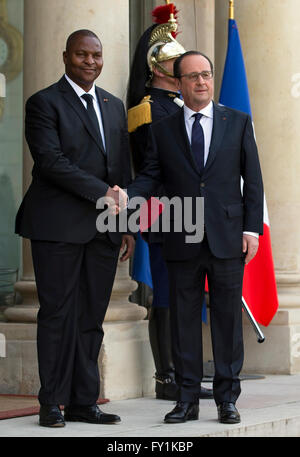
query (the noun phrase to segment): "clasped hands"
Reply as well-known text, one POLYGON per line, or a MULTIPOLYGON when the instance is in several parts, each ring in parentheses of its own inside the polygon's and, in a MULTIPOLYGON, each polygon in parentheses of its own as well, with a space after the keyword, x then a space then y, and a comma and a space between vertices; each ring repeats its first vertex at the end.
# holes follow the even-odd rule
MULTIPOLYGON (((105 196, 105 201, 108 206, 109 212, 114 215, 117 215, 123 210, 127 207, 128 199, 126 192, 117 185, 112 186, 114 187, 109 187, 105 196)), ((123 262, 130 258, 134 251, 135 242, 133 236, 125 233, 122 237, 122 243, 120 249, 122 253, 120 260, 123 262)))
POLYGON ((120 213, 120 211, 124 210, 127 206, 128 197, 125 191, 117 185, 112 186, 114 187, 109 187, 105 196, 105 202, 107 203, 109 211, 111 214, 116 215, 120 213))

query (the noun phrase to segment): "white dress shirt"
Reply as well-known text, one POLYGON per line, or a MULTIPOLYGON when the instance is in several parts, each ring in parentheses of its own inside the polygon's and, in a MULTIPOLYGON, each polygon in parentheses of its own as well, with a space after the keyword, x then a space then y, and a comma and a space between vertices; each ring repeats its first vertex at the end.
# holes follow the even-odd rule
MULTIPOLYGON (((208 157, 211 140, 213 125, 213 102, 211 101, 208 105, 199 111, 203 115, 199 121, 202 127, 204 135, 204 165, 205 165, 208 157)), ((190 144, 191 143, 192 129, 193 124, 195 120, 193 116, 196 112, 192 110, 185 105, 183 106, 184 112, 184 116, 186 129, 190 144)), ((254 236, 257 238, 259 237, 259 233, 249 232, 248 231, 242 233, 254 236)))
POLYGON ((96 95, 95 84, 94 82, 93 85, 91 89, 87 92, 79 86, 73 81, 65 74, 65 77, 78 96, 85 107, 86 109, 87 107, 87 102, 81 97, 83 96, 81 95, 88 94, 92 95, 93 99, 93 106, 95 110, 98 119, 100 131, 104 148, 105 150, 105 141, 104 130, 102 120, 101 112, 98 100, 96 95))

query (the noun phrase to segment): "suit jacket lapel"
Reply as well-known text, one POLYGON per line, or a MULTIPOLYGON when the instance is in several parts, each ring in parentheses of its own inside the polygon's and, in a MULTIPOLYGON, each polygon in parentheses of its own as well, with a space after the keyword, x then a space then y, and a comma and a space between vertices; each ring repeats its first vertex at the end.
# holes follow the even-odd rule
POLYGON ((92 123, 87 115, 86 110, 83 104, 80 100, 78 96, 67 81, 64 76, 60 80, 58 84, 63 96, 68 103, 77 114, 80 118, 88 131, 88 132, 92 137, 103 153, 105 154, 105 150, 104 150, 102 142, 92 123))
POLYGON ((109 116, 109 99, 104 97, 102 92, 100 88, 96 86, 96 92, 98 100, 100 107, 101 115, 103 126, 105 141, 105 147, 106 153, 108 156, 110 145, 110 121, 109 116))
POLYGON ((208 170, 214 161, 215 160, 218 149, 221 145, 226 128, 227 124, 227 118, 228 112, 224 106, 217 105, 213 103, 214 107, 213 118, 213 127, 210 147, 208 156, 204 170, 204 174, 208 170))

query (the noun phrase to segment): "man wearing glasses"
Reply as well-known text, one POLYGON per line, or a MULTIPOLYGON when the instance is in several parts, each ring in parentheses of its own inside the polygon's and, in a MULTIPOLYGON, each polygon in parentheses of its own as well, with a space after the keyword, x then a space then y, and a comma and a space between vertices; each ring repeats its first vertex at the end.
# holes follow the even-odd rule
POLYGON ((215 372, 213 385, 214 397, 218 410, 218 420, 223 423, 240 423, 240 416, 235 404, 241 392, 239 376, 243 362, 242 309, 241 302, 244 265, 254 257, 258 248, 258 236, 263 232, 263 186, 258 155, 250 116, 246 114, 223 106, 219 106, 213 102, 213 65, 207 57, 196 51, 189 51, 178 58, 174 65, 174 74, 185 103, 181 110, 151 126, 149 139, 147 164, 128 190, 129 197, 136 195, 148 196, 159 183, 163 183, 168 199, 178 195, 184 204, 184 197, 190 197, 195 203, 198 197, 204 197, 204 236, 201 242, 187 242, 185 229, 180 232, 171 229, 170 233, 165 233, 164 246, 164 255, 167 262, 170 286, 170 306, 173 353, 176 376, 180 389, 177 403, 174 409, 164 417, 166 423, 175 423, 199 419, 199 387, 203 375, 202 351, 201 315, 206 276, 209 289, 211 330, 215 372), (241 176, 243 180, 243 189, 241 189, 241 176))

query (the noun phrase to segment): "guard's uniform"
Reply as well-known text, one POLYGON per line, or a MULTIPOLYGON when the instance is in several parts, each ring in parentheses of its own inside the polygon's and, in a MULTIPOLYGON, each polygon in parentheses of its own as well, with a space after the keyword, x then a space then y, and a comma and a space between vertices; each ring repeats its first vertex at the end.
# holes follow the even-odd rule
MULTIPOLYGON (((167 269, 163 259, 161 250, 162 244, 162 234, 150 231, 147 233, 143 233, 143 238, 147 241, 149 246, 150 264, 153 286, 153 298, 152 307, 163 307, 167 308, 169 305, 169 295, 167 269)), ((147 88, 145 95, 148 99, 145 103, 150 103, 151 119, 152 123, 172 114, 179 110, 182 103, 179 93, 158 88, 147 88)), ((130 139, 132 150, 132 156, 135 172, 137 174, 143 165, 147 143, 149 125, 151 125, 151 123, 145 123, 138 127, 134 132, 130 133, 130 139)), ((159 197, 164 196, 164 190, 161 186, 154 197, 159 197)), ((150 121, 150 117, 147 119, 150 121)))
MULTIPOLYGON (((143 232, 143 238, 147 241, 149 249, 150 269, 152 278, 153 290, 153 300, 149 315, 149 337, 155 364, 156 371, 155 375, 156 381, 156 394, 157 398, 175 400, 178 387, 175 381, 175 377, 174 368, 172 360, 169 315, 169 285, 167 268, 162 255, 162 233, 150 232, 143 232)), ((145 95, 140 104, 129 111, 128 116, 128 121, 132 158, 135 174, 143 167, 149 130, 150 124, 177 112, 182 104, 179 93, 158 88, 151 88, 145 88, 145 95)), ((160 197, 164 195, 164 188, 161 186, 154 197, 160 197)))
POLYGON ((145 152, 147 144, 148 132, 149 126, 151 122, 155 122, 167 116, 175 113, 180 107, 178 104, 178 100, 180 100, 180 95, 179 93, 158 88, 145 88, 145 97, 148 100, 144 103, 149 103, 151 115, 147 120, 148 122, 141 125, 134 131, 130 135, 130 140, 132 148, 132 156, 134 168, 136 173, 140 170, 145 156, 145 152))

